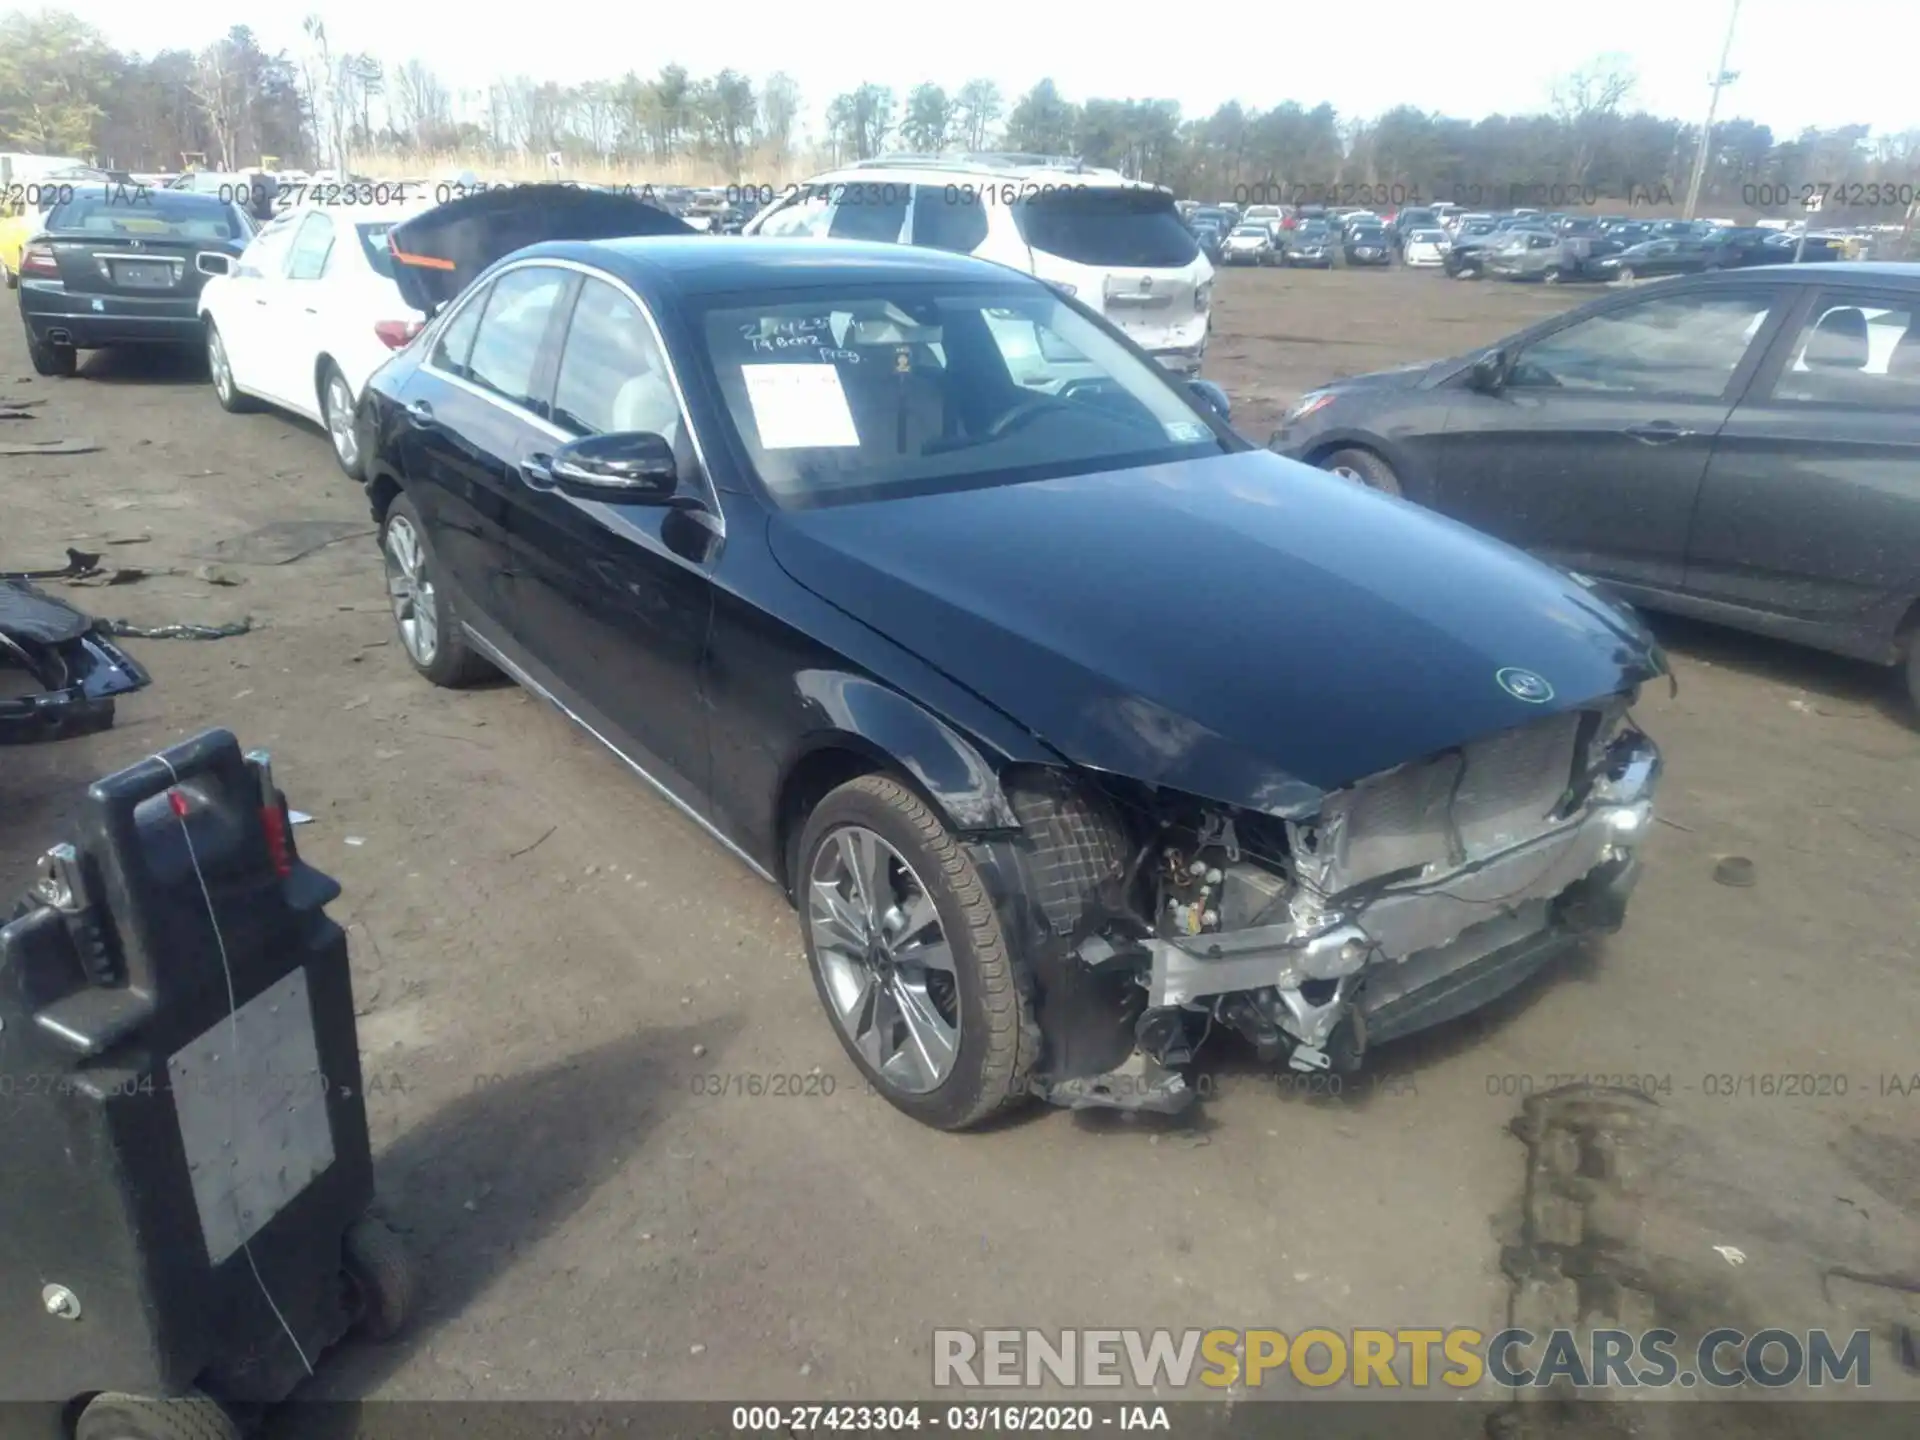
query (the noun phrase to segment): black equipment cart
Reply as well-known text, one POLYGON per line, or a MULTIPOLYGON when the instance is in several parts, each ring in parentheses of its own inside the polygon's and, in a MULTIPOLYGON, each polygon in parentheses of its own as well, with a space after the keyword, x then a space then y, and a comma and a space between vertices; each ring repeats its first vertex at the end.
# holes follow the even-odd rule
POLYGON ((298 859, 289 813, 264 752, 243 753, 232 733, 214 729, 91 785, 75 840, 46 852, 34 887, 0 935, 0 1292, 0 1400, 40 1400, 76 1440, 228 1440, 309 1373, 320 1354, 356 1327, 381 1339, 398 1329, 411 1302, 411 1274, 395 1233, 367 1214, 373 1185, 345 932, 324 913, 340 886, 298 859))

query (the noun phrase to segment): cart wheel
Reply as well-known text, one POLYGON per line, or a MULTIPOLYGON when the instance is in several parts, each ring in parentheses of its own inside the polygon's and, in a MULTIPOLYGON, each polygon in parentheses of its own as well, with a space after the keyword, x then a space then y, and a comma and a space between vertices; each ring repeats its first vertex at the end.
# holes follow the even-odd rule
POLYGON ((75 1440, 242 1440, 242 1431, 236 1421, 216 1400, 196 1391, 177 1398, 157 1399, 107 1391, 91 1399, 75 1426, 75 1440))
POLYGON ((354 1222, 344 1237, 344 1266, 365 1308, 359 1327, 369 1337, 378 1341, 393 1338, 406 1323, 414 1306, 416 1285, 414 1268, 399 1235, 382 1222, 369 1216, 354 1222))

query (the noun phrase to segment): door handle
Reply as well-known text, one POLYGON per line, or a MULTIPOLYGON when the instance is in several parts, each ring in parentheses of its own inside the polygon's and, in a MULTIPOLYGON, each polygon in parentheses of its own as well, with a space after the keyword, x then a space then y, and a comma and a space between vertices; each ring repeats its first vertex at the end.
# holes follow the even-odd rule
POLYGON ((419 428, 431 428, 435 423, 432 407, 425 400, 417 400, 406 406, 406 413, 411 423, 419 428))
POLYGON ((1659 445, 1694 436, 1698 432, 1677 426, 1671 422, 1659 421, 1647 424, 1627 427, 1626 434, 1645 444, 1659 445))
POLYGON ((555 482, 551 467, 552 455, 543 452, 528 456, 519 466, 520 472, 531 488, 542 490, 551 490, 555 488, 555 482))
POLYGON ((254 302, 257 306, 265 307, 268 303, 267 299, 263 297, 255 297, 254 302))
POLYGON ((320 312, 314 307, 305 307, 305 313, 309 315, 316 315, 320 312))

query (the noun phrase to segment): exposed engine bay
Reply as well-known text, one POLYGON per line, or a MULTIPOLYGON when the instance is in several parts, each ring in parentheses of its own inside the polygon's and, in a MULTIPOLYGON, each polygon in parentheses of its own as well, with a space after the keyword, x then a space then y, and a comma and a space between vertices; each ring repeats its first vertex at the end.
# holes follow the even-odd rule
POLYGON ((1232 1030, 1251 1043, 1260 1059, 1308 1072, 1356 1070, 1368 1046, 1464 1014, 1513 987, 1584 933, 1618 929, 1637 871, 1636 848, 1653 821, 1651 798, 1661 768, 1657 749, 1628 721, 1629 696, 1599 707, 1559 713, 1375 776, 1327 796, 1315 814, 1287 819, 1218 807, 1157 791, 1104 788, 1131 842, 1129 865, 1101 891, 1067 941, 1073 961, 1102 977, 1125 976, 1138 995, 1122 991, 1136 1047, 1121 1066, 1099 1075, 1054 1072, 1039 1087, 1056 1103, 1175 1110, 1192 1098, 1180 1074, 1216 1030, 1232 1030))

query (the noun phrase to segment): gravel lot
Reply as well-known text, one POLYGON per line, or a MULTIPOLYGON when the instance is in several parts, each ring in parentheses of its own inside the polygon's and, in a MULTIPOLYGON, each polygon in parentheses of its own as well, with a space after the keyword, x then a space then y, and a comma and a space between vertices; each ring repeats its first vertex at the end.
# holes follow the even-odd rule
MULTIPOLYGON (((929 1395, 934 1326, 1502 1325, 1510 1298, 1498 1253, 1519 1212, 1525 1151, 1507 1131, 1522 1089, 1581 1074, 1665 1078, 1670 1110, 1735 1145, 1740 1187, 1766 1188, 1775 1146, 1794 1146, 1844 1196, 1920 1208, 1920 1097, 1884 1093, 1879 1077, 1919 1070, 1920 992, 1910 982, 1920 924, 1920 743, 1881 672, 1704 627, 1655 622, 1674 654, 1680 693, 1651 692, 1640 718, 1667 750, 1663 813, 1627 930, 1481 1016, 1380 1053, 1381 1070, 1336 1098, 1293 1093, 1236 1050, 1216 1049, 1200 1083, 1216 1092, 1190 1124, 1041 1110, 990 1133, 951 1137, 918 1127, 863 1091, 818 1009, 785 903, 559 716, 507 684, 454 695, 417 680, 392 636, 374 543, 356 534, 285 565, 221 562, 238 586, 194 577, 220 543, 285 520, 365 522, 367 508, 314 429, 272 415, 224 416, 195 361, 100 353, 70 382, 30 379, 18 328, 0 324, 0 395, 41 402, 9 437, 90 439, 97 453, 0 460, 0 566, 57 566, 68 543, 150 573, 135 584, 64 592, 94 612, 141 622, 255 620, 255 632, 220 642, 127 641, 156 678, 105 735, 0 753, 0 876, 13 894, 85 781, 211 724, 271 750, 290 801, 317 818, 298 832, 304 856, 346 887, 334 914, 352 930, 365 1066, 383 1202, 424 1256, 431 1309, 401 1343, 340 1351, 311 1388, 335 1396, 876 1399, 929 1395), (1844 1074, 1844 1097, 1709 1096, 1706 1075, 1844 1074), (797 1098, 703 1093, 736 1077, 810 1074, 818 1068, 835 1093, 797 1098), (1734 853, 1756 862, 1754 889, 1715 885, 1715 860, 1734 853)), ((1262 441, 1288 400, 1315 381, 1464 350, 1588 297, 1577 290, 1450 282, 1432 273, 1233 271, 1221 278, 1211 374, 1233 393, 1242 430, 1262 441)))

